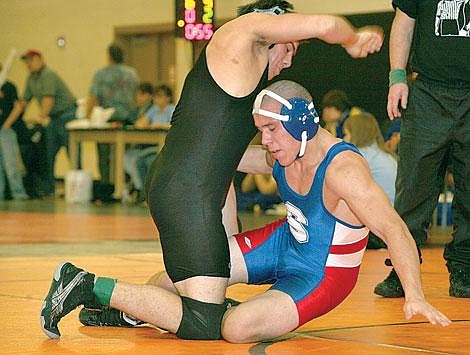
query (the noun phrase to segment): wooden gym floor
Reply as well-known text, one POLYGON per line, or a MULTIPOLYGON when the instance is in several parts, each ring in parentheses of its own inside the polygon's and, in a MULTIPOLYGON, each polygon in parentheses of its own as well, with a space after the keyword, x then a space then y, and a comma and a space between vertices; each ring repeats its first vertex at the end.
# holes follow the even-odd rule
MULTIPOLYGON (((68 260, 97 274, 115 277, 129 282, 142 283, 153 273, 163 268, 161 251, 153 224, 145 209, 117 204, 101 206, 88 205, 84 206, 66 205, 63 201, 0 202, 0 320, 1 324, 0 343, 0 354, 225 354, 420 354, 470 354, 470 300, 448 297, 448 276, 442 256, 442 246, 450 231, 435 232, 429 247, 425 249, 422 270, 424 288, 427 299, 454 321, 448 328, 428 324, 421 316, 406 322, 402 313, 403 299, 385 299, 375 296, 372 291, 375 284, 383 279, 389 271, 383 264, 386 250, 367 250, 357 286, 349 298, 332 312, 307 324, 285 337, 266 342, 240 345, 217 341, 182 341, 169 334, 147 327, 129 329, 84 327, 78 322, 78 309, 60 322, 61 340, 50 340, 42 332, 39 325, 39 310, 50 283, 53 271, 60 261, 68 260)), ((241 285, 229 288, 229 296, 244 300, 266 288, 241 285)), ((262 225, 274 218, 265 216, 256 217, 247 213, 242 215, 242 223, 249 228, 262 225)))

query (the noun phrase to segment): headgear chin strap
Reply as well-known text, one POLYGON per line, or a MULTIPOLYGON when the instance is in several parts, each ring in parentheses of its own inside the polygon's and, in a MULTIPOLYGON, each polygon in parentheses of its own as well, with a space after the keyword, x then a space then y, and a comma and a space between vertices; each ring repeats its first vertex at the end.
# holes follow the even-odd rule
POLYGON ((298 156, 298 158, 302 157, 305 153, 307 141, 314 137, 318 130, 319 120, 319 116, 314 107, 314 104, 303 98, 295 97, 288 99, 288 100, 269 90, 263 89, 257 96, 254 103, 253 114, 258 114, 281 121, 283 126, 291 135, 295 139, 301 142, 301 147, 298 156), (263 99, 266 95, 283 104, 280 113, 265 110, 260 108, 263 99))

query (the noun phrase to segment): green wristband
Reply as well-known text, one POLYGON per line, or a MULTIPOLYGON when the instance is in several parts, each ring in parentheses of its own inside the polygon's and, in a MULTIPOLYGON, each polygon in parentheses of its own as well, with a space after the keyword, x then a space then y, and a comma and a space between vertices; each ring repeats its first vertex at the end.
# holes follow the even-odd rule
POLYGON ((93 292, 101 305, 109 305, 111 297, 115 287, 117 280, 115 279, 104 277, 97 277, 93 288, 93 292))
POLYGON ((393 85, 398 83, 402 83, 407 84, 406 71, 405 69, 394 69, 389 72, 389 87, 393 85))

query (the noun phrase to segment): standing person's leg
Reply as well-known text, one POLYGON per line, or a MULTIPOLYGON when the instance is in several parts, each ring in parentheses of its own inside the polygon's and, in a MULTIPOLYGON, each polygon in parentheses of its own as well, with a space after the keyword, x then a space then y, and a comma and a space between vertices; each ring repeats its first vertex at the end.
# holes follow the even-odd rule
MULTIPOLYGON (((399 155, 396 186, 395 208, 407 225, 419 248, 426 242, 428 228, 441 191, 450 152, 449 139, 453 125, 452 118, 442 110, 440 92, 442 88, 423 82, 418 79, 411 88, 409 98, 408 107, 401 122, 401 139, 399 147, 399 155)), ((383 282, 377 285, 374 292, 379 295, 386 297, 404 297, 404 291, 394 269, 383 282)), ((385 264, 391 265, 389 258, 385 264)))
POLYGON ((26 192, 30 198, 36 198, 37 194, 36 192, 37 188, 34 183, 34 174, 33 172, 34 164, 32 159, 33 155, 33 145, 31 141, 27 141, 20 145, 20 150, 23 163, 26 171, 23 180, 23 184, 26 192))
POLYGON ((450 273, 450 287, 449 292, 451 296, 460 297, 470 297, 470 177, 470 90, 466 89, 455 90, 452 96, 448 106, 453 109, 455 121, 454 130, 455 134, 452 146, 452 156, 451 156, 455 186, 455 193, 452 207, 453 233, 453 240, 445 246, 444 257, 447 261, 447 266, 450 273))
POLYGON ((4 170, 8 181, 13 199, 18 200, 23 200, 28 198, 28 197, 24 188, 22 177, 20 171, 20 163, 21 155, 20 153, 16 134, 14 130, 10 128, 11 129, 0 129, 0 149, 2 154, 4 170))
POLYGON ((5 198, 5 192, 6 184, 5 177, 4 164, 1 150, 0 152, 0 201, 3 201, 5 198))
POLYGON ((111 148, 109 144, 107 144, 99 143, 98 145, 97 143, 98 157, 98 165, 100 174, 100 178, 102 183, 110 183, 111 179, 110 174, 110 162, 111 148))
POLYGON ((155 151, 152 151, 147 153, 147 152, 138 158, 136 164, 137 171, 145 185, 145 180, 146 182, 152 163, 155 161, 157 154, 155 151))
POLYGON ((48 154, 47 149, 46 128, 40 125, 38 125, 33 128, 32 139, 32 143, 33 143, 31 160, 32 164, 33 177, 33 181, 37 195, 37 197, 41 198, 47 196, 48 182, 48 175, 49 169, 47 159, 48 154))
POLYGON ((148 175, 150 171, 150 167, 155 160, 157 155, 156 147, 150 147, 143 150, 141 155, 137 158, 136 165, 136 171, 142 182, 142 188, 138 194, 137 199, 137 203, 141 203, 145 202, 147 198, 145 188, 145 183, 147 180, 148 175))
POLYGON ((125 172, 129 175, 134 186, 138 190, 142 190, 143 186, 143 183, 138 174, 137 169, 137 160, 141 150, 137 148, 129 148, 131 149, 126 149, 124 157, 124 168, 125 172))
MULTIPOLYGON (((76 107, 77 106, 73 105, 65 112, 61 114, 58 118, 57 126, 58 138, 60 145, 66 148, 68 155, 69 151, 69 136, 68 131, 66 127, 67 123, 75 119, 76 107)), ((78 161, 80 166, 80 150, 79 148, 78 157, 78 161)))
POLYGON ((60 116, 55 116, 51 118, 50 123, 45 128, 46 157, 47 163, 47 172, 45 178, 46 191, 46 195, 54 195, 55 191, 55 158, 58 152, 63 144, 63 137, 62 139, 64 129, 61 121, 60 116))

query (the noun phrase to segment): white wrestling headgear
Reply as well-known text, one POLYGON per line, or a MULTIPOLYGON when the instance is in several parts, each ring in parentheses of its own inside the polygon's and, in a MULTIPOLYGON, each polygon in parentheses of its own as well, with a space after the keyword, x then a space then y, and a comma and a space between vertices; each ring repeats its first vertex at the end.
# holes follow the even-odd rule
POLYGON ((307 141, 313 138, 318 131, 319 121, 319 116, 314 107, 314 104, 303 98, 295 97, 288 99, 288 100, 277 94, 264 88, 256 97, 252 113, 254 114, 258 114, 281 121, 282 125, 293 138, 301 142, 300 152, 299 150, 298 158, 302 157, 305 153, 307 141), (266 110, 260 108, 263 98, 267 95, 283 105, 279 113, 266 110))

